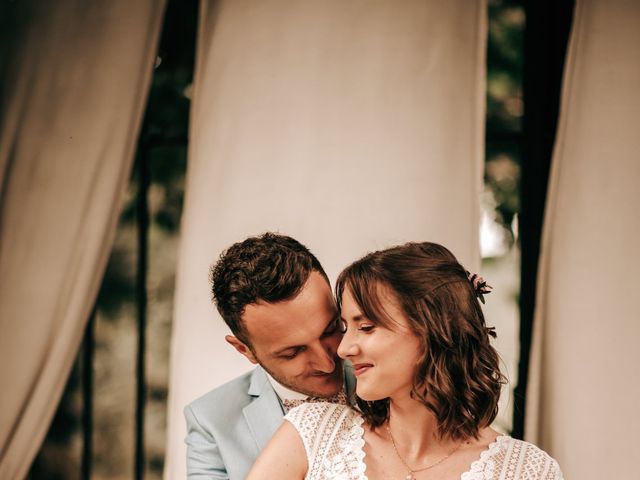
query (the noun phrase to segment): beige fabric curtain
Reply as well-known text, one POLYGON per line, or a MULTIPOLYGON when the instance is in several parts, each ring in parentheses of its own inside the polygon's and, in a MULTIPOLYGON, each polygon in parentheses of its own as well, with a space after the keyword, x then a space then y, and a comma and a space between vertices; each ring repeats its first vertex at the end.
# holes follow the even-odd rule
POLYGON ((177 279, 173 335, 166 478, 185 478, 183 406, 213 387, 249 369, 250 365, 222 340, 226 331, 209 298, 208 269, 225 247, 250 235, 273 229, 294 236, 315 251, 332 280, 345 265, 369 250, 408 240, 434 240, 449 246, 471 269, 479 265, 479 207, 483 150, 486 7, 484 2, 453 1, 341 0, 272 0, 218 1, 202 0, 187 185, 177 279))
POLYGON ((586 480, 607 478, 626 479, 637 478, 637 459, 640 455, 640 416, 636 413, 640 402, 640 378, 638 340, 640 336, 640 317, 637 300, 640 289, 640 255, 638 251, 640 232, 640 136, 637 128, 640 115, 640 57, 637 51, 640 44, 640 2, 620 0, 594 2, 578 0, 566 65, 559 128, 553 161, 543 239, 525 432, 528 439, 537 442, 557 458, 567 478, 586 480))
POLYGON ((106 265, 128 177, 151 76, 164 5, 163 0, 39 1, 20 0, 4 10, 11 15, 10 58, 3 58, 2 113, 0 135, 0 176, 2 180, 0 225, 0 479, 23 479, 40 445, 56 408, 79 345, 106 265))

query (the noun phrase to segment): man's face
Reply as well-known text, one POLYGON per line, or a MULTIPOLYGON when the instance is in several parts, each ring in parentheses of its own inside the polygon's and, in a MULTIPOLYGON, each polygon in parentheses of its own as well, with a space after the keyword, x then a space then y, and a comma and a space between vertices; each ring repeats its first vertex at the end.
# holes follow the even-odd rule
POLYGON ((325 397, 332 396, 343 388, 343 373, 340 359, 337 355, 337 348, 341 339, 339 314, 328 283, 320 273, 313 271, 299 294, 293 299, 273 304, 260 302, 247 306, 242 317, 251 345, 251 349, 234 337, 228 336, 226 340, 253 363, 259 363, 273 378, 286 387, 307 395, 325 397))

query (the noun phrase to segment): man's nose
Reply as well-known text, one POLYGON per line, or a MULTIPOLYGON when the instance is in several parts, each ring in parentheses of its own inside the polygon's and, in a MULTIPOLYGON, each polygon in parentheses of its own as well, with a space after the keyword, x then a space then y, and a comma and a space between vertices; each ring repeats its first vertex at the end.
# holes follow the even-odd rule
POLYGON ((319 371, 325 373, 332 373, 335 369, 336 365, 335 364, 333 351, 322 343, 318 343, 317 347, 315 349, 314 368, 319 371))

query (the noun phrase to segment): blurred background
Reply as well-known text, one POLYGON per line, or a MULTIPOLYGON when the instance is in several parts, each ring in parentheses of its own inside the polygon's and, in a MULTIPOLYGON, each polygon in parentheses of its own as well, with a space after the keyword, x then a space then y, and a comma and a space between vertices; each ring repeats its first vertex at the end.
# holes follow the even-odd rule
MULTIPOLYGON (((93 315, 60 403, 45 440, 31 468, 29 478, 55 480, 83 478, 89 470, 86 457, 90 455, 90 478, 115 480, 132 478, 135 470, 148 479, 161 479, 164 466, 170 343, 177 247, 184 192, 190 105, 195 52, 198 6, 197 0, 168 0, 145 117, 137 147, 135 164, 121 212, 115 240, 93 315), (143 356, 144 377, 140 378, 137 368, 139 355, 143 356), (89 453, 83 439, 88 431, 92 439, 89 453), (143 439, 140 452, 136 450, 136 436, 143 439), (91 408, 88 417, 84 406, 88 395, 91 408), (143 389, 142 406, 138 405, 139 387, 143 389), (141 283, 147 288, 141 295, 141 283)), ((490 0, 488 11, 489 24, 487 49, 485 186, 482 198, 481 232, 482 274, 495 288, 484 308, 488 323, 496 326, 498 334, 497 347, 502 357, 504 371, 511 383, 502 396, 500 415, 495 426, 506 432, 511 432, 514 402, 511 390, 517 382, 519 351, 519 292, 520 262, 518 224, 520 208, 520 184, 523 104, 523 60, 525 12, 522 0, 490 0)))
POLYGON ((542 447, 558 460, 567 479, 637 479, 640 389, 637 293, 640 288, 639 217, 640 137, 638 133, 640 69, 640 3, 634 0, 429 0, 136 0, 50 0, 0 0, 0 479, 180 479, 185 477, 184 404, 250 367, 223 339, 226 329, 211 304, 207 281, 208 267, 225 247, 250 234, 275 229, 301 239, 321 259, 330 278, 363 252, 420 237, 446 244, 469 269, 478 270, 495 288, 485 307, 486 319, 499 332, 496 344, 508 380, 494 427, 542 447))

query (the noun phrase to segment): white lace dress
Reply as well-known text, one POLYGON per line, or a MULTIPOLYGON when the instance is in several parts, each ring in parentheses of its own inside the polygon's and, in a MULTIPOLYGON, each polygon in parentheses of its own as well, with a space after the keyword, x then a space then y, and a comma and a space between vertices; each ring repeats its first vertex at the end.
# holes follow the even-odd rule
MULTIPOLYGON (((306 403, 291 410, 285 417, 296 429, 302 438, 308 461, 309 468, 305 478, 309 480, 366 480, 364 457, 364 419, 359 413, 347 406, 331 403, 306 403)), ((562 480, 562 474, 557 462, 542 450, 531 444, 503 435, 497 438, 471 465, 469 470, 461 475, 461 480, 562 480)))

